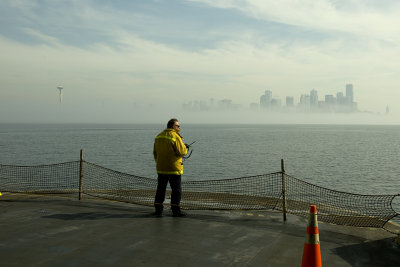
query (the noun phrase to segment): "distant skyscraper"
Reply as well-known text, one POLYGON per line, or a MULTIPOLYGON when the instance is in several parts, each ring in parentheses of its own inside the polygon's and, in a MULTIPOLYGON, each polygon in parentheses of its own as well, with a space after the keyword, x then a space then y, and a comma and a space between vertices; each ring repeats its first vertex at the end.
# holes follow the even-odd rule
POLYGON ((353 103, 354 101, 353 89, 353 85, 351 84, 346 84, 346 97, 349 99, 350 103, 353 103))
POLYGON ((300 101, 299 106, 301 109, 301 110, 305 111, 309 111, 310 109, 310 95, 306 94, 302 94, 300 97, 300 101))
POLYGON ((345 98, 343 92, 338 92, 336 96, 337 100, 337 104, 339 105, 343 105, 347 104, 346 101, 347 98, 345 98))
POLYGON ((311 89, 310 96, 310 104, 311 108, 317 108, 318 106, 318 95, 317 91, 313 89, 312 91, 311 89))
POLYGON ((334 105, 336 104, 336 98, 332 95, 325 95, 325 101, 327 104, 334 105))
POLYGON ((271 105, 272 99, 272 91, 268 90, 266 90, 264 96, 265 94, 266 105, 267 107, 271 105))
POLYGON ((264 96, 263 94, 260 98, 260 107, 263 108, 267 108, 271 106, 272 96, 272 91, 268 90, 266 90, 264 96))
POLYGON ((306 94, 302 94, 300 97, 300 104, 309 105, 310 103, 310 96, 306 94))
POLYGON ((266 97, 265 95, 261 95, 260 98, 260 106, 261 108, 265 108, 267 105, 266 97))
POLYGON ((294 98, 290 96, 287 96, 286 99, 286 106, 289 107, 293 107, 294 105, 294 98))

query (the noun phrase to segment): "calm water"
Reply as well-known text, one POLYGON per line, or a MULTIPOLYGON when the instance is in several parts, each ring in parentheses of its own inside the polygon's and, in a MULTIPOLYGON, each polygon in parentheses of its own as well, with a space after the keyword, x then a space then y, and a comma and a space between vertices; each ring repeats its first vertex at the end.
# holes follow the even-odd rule
MULTIPOLYGON (((400 142, 400 126, 349 126, 327 125, 193 125, 182 123, 182 133, 187 144, 195 141, 193 156, 184 162, 184 179, 197 180, 231 178, 280 171, 280 159, 284 158, 286 172, 296 177, 314 184, 342 191, 364 194, 400 194, 400 166, 399 162, 400 142)), ((119 171, 148 177, 156 178, 155 165, 152 155, 154 137, 163 129, 165 125, 78 125, 74 124, 56 125, 0 124, 0 164, 25 165, 37 165, 79 160, 79 151, 83 148, 85 160, 119 171)))

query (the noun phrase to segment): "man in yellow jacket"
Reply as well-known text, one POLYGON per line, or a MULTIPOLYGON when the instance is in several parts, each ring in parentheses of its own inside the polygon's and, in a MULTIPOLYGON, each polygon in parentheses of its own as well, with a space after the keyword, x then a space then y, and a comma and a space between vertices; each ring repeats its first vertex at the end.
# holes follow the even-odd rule
POLYGON ((167 185, 169 181, 171 188, 171 209, 173 213, 173 216, 178 217, 185 216, 185 213, 181 212, 180 208, 181 192, 181 176, 183 173, 182 157, 188 153, 186 145, 183 143, 183 139, 180 135, 180 125, 177 119, 172 119, 167 122, 167 127, 164 131, 157 135, 155 139, 153 151, 154 158, 156 162, 156 167, 158 175, 158 182, 154 205, 156 210, 155 213, 157 216, 161 216, 163 211, 163 203, 165 199, 165 194, 167 185))

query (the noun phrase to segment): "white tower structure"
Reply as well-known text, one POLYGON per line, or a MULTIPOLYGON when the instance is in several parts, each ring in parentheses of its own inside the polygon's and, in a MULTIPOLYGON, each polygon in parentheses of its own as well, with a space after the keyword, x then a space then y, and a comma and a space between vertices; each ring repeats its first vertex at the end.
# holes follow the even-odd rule
POLYGON ((62 94, 63 86, 57 86, 57 88, 59 91, 59 99, 61 105, 62 102, 62 94))

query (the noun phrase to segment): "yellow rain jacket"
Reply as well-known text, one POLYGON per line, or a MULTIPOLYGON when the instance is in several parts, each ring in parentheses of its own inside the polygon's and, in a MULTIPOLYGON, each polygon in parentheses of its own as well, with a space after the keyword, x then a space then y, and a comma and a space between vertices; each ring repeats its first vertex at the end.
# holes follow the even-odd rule
POLYGON ((153 153, 156 164, 157 173, 162 174, 168 174, 179 175, 183 174, 183 170, 182 157, 187 154, 187 149, 184 143, 182 138, 177 130, 168 128, 161 132, 155 139, 153 153))

